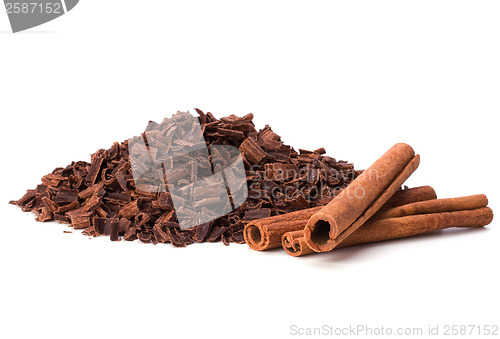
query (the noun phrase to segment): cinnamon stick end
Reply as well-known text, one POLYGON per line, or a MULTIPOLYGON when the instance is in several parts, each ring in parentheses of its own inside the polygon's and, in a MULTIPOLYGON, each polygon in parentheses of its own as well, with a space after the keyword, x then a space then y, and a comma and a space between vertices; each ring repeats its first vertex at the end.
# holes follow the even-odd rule
POLYGON ((298 231, 295 231, 284 233, 282 237, 282 246, 285 251, 290 255, 296 257, 302 256, 316 252, 310 248, 306 243, 304 237, 304 233, 303 229, 298 231))
POLYGON ((312 249, 317 252, 321 252, 328 251, 332 248, 332 243, 334 239, 336 239, 339 233, 339 229, 337 224, 335 220, 330 216, 326 214, 320 213, 315 213, 308 222, 304 230, 304 237, 306 240, 306 244, 312 249))
POLYGON ((243 234, 245 242, 249 245, 249 247, 255 250, 262 251, 266 249, 266 241, 267 237, 263 229, 257 224, 251 222, 245 226, 243 234))

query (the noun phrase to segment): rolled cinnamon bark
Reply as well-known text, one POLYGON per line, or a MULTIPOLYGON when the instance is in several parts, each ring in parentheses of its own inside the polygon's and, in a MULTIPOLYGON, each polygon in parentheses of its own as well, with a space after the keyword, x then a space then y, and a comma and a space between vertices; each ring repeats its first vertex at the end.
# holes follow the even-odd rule
POLYGON ((311 216, 322 208, 322 206, 311 208, 266 218, 260 219, 251 222, 246 225, 243 233, 245 241, 252 249, 260 251, 280 247, 281 245, 281 237, 284 233, 301 229, 303 229, 307 221, 311 216))
POLYGON ((413 149, 407 144, 400 143, 395 145, 352 182, 337 196, 319 211, 312 216, 305 228, 305 240, 309 247, 318 252, 330 251, 365 223, 373 214, 379 210, 417 168, 420 160, 419 155, 415 155, 413 149))
MULTIPOLYGON (((322 206, 312 208, 252 221, 246 225, 243 234, 246 242, 253 250, 264 250, 281 247, 282 243, 281 237, 284 233, 293 231, 302 230, 312 215, 320 210, 322 206)), ((423 201, 436 198, 436 194, 433 188, 429 186, 418 187, 401 190, 396 192, 389 200, 383 208, 384 209, 405 204, 411 202, 423 201)))
POLYGON ((377 213, 384 211, 388 209, 408 204, 417 202, 430 200, 437 199, 437 195, 434 189, 430 186, 418 186, 420 187, 409 188, 405 188, 397 191, 377 213))
POLYGON ((305 242, 304 235, 304 230, 297 230, 299 231, 286 232, 282 237, 282 247, 289 255, 294 256, 302 256, 316 252, 309 247, 305 242))
POLYGON ((475 209, 488 206, 488 200, 486 196, 482 194, 478 195, 474 195, 462 197, 443 199, 416 202, 392 208, 377 214, 378 218, 389 218, 420 214, 436 213, 475 209))
MULTIPOLYGON (((413 236, 437 230, 454 227, 482 227, 487 225, 493 220, 493 211, 488 207, 477 208, 477 209, 416 215, 411 215, 407 216, 374 220, 366 223, 338 245, 337 248, 340 248, 401 238, 413 236)), ((306 245, 303 231, 287 232, 283 236, 282 246, 289 255, 296 256, 301 256, 313 253, 316 253, 306 245)))
POLYGON ((477 208, 479 209, 436 213, 404 216, 395 218, 379 219, 366 224, 358 230, 356 237, 346 239, 338 246, 345 247, 362 244, 412 236, 436 230, 454 227, 480 227, 488 225, 493 220, 493 213, 490 207, 477 208))

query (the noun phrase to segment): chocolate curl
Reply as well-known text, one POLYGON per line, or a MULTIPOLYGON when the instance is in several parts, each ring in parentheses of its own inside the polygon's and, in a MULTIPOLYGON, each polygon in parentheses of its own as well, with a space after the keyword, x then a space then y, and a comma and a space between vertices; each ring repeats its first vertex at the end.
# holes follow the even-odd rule
MULTIPOLYGON (((339 244, 336 248, 343 248, 363 244, 372 243, 401 238, 409 237, 438 230, 455 227, 482 227, 488 225, 493 220, 493 211, 488 207, 476 208, 478 209, 435 213, 429 214, 411 215, 407 216, 374 220, 368 222, 339 244)), ((308 249, 304 237, 304 231, 287 232, 283 237, 283 247, 287 253, 293 256, 300 256, 315 253, 312 249, 308 249)))
POLYGON ((266 152, 259 146, 254 138, 250 137, 248 137, 240 146, 239 148, 242 152, 247 160, 248 160, 253 164, 257 164, 266 156, 266 152))
POLYGON ((413 149, 407 144, 400 143, 395 145, 374 163, 337 196, 318 212, 314 214, 308 222, 304 230, 305 234, 305 240, 309 247, 318 252, 330 251, 360 227, 380 209, 418 167, 420 160, 419 155, 415 155, 413 149))

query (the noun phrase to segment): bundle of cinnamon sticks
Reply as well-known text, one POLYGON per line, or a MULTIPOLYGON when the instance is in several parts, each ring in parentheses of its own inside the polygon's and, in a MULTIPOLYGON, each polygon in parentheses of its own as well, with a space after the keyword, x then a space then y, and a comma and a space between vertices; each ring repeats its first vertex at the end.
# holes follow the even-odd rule
POLYGON ((314 253, 332 251, 333 249, 406 237, 452 227, 481 227, 489 224, 493 218, 493 212, 488 206, 488 199, 483 194, 447 199, 438 199, 433 187, 425 186, 407 189, 400 189, 403 184, 419 165, 420 158, 408 144, 398 143, 390 149, 325 206, 312 208, 253 221, 245 226, 244 237, 247 244, 253 249, 261 251, 281 247, 291 256, 301 256, 314 253))

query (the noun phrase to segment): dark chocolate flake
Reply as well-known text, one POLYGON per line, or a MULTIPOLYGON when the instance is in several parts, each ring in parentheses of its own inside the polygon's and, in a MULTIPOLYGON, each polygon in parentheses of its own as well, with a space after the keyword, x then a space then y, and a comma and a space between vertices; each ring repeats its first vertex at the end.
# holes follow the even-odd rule
MULTIPOLYGON (((232 145, 240 149, 247 176, 248 197, 246 201, 229 214, 204 223, 187 229, 181 229, 177 221, 171 194, 161 189, 162 180, 141 182, 142 191, 137 189, 132 174, 127 141, 113 144, 109 150, 99 150, 91 156, 91 162, 78 161, 56 169, 42 178, 42 183, 18 200, 9 202, 27 211, 35 212, 39 221, 56 220, 84 230, 83 234, 90 236, 107 235, 113 240, 136 240, 153 244, 170 242, 177 247, 183 247, 194 242, 217 241, 243 243, 243 227, 251 220, 326 204, 362 172, 354 170, 353 164, 326 156, 323 147, 312 151, 299 150, 300 154, 282 142, 280 136, 267 126, 257 132, 252 121, 252 113, 240 118, 234 115, 217 120, 211 113, 205 113, 197 109, 206 145, 232 145)), ((212 165, 218 169, 225 168, 236 160, 223 148, 211 148, 211 157, 225 160, 215 163, 199 160, 195 166, 181 156, 177 165, 167 159, 170 151, 182 152, 191 147, 200 146, 187 139, 174 137, 174 133, 192 135, 195 124, 182 131, 176 130, 176 119, 183 118, 181 114, 157 124, 152 122, 148 125, 146 143, 142 150, 135 148, 132 152, 146 152, 154 160, 163 162, 166 167, 158 169, 170 171, 168 187, 188 186, 194 180, 212 175, 212 165)), ((190 196, 196 198, 185 214, 191 213, 191 220, 195 226, 201 212, 210 217, 212 207, 221 198, 212 194, 216 188, 208 186, 201 189, 181 193, 180 200, 190 196)), ((136 165, 143 170, 147 169, 146 164, 152 159, 148 156, 139 158, 136 165)), ((243 182, 237 189, 245 188, 243 182)), ((228 179, 232 173, 226 172, 228 179)), ((196 155, 202 160, 201 153, 196 155)))

